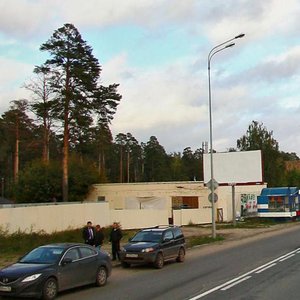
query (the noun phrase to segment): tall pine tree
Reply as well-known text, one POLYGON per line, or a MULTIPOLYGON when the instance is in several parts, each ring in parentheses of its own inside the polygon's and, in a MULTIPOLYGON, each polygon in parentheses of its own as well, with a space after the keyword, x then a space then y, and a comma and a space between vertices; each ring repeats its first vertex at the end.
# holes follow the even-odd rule
POLYGON ((62 185, 63 195, 63 201, 68 201, 68 169, 70 138, 72 138, 72 142, 74 143, 86 140, 89 135, 89 128, 93 123, 93 117, 98 114, 99 118, 103 118, 103 114, 106 114, 106 122, 110 122, 121 97, 116 91, 117 84, 112 85, 107 88, 99 85, 101 68, 97 59, 93 56, 91 47, 82 38, 79 32, 75 26, 71 24, 66 24, 54 32, 51 38, 40 47, 40 51, 49 51, 51 58, 44 63, 44 67, 50 70, 55 77, 53 80, 53 86, 58 96, 54 102, 52 109, 56 114, 56 118, 62 122, 63 132, 63 160, 62 164, 63 170, 63 181, 62 185), (99 110, 99 100, 101 105, 101 110, 99 110))

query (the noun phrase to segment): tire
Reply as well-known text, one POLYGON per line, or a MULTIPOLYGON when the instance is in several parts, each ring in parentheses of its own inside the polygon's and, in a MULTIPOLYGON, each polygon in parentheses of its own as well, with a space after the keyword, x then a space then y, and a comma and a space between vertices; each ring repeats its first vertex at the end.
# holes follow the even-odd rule
POLYGON ((108 276, 107 271, 105 267, 99 267, 96 274, 96 286, 100 287, 106 285, 108 276))
POLYGON ((129 263, 122 261, 121 264, 123 268, 129 268, 130 267, 130 263, 129 263))
POLYGON ((158 253, 155 260, 154 265, 155 268, 160 269, 164 266, 164 259, 162 253, 158 253))
POLYGON ((56 298, 58 290, 58 284, 56 279, 54 278, 51 278, 47 279, 43 286, 42 293, 42 299, 45 300, 52 300, 56 298))
POLYGON ((185 259, 185 250, 182 248, 180 248, 178 254, 177 258, 176 259, 177 262, 183 262, 185 259))

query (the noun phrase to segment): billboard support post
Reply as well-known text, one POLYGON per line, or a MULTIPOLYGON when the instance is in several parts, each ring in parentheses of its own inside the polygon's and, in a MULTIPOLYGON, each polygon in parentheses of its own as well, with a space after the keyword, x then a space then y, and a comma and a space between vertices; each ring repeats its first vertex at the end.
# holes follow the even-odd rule
POLYGON ((235 195, 235 187, 236 183, 230 183, 229 185, 231 186, 232 192, 232 219, 233 225, 235 228, 236 224, 236 210, 235 195))

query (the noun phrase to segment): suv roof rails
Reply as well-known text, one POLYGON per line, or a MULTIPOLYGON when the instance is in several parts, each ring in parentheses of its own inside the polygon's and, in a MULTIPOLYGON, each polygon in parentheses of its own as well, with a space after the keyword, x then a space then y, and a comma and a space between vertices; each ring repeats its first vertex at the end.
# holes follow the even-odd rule
POLYGON ((158 225, 153 228, 162 228, 163 229, 164 228, 177 227, 176 225, 158 225))
POLYGON ((179 227, 176 225, 158 225, 151 227, 147 227, 140 229, 140 231, 144 230, 159 229, 165 229, 179 227))

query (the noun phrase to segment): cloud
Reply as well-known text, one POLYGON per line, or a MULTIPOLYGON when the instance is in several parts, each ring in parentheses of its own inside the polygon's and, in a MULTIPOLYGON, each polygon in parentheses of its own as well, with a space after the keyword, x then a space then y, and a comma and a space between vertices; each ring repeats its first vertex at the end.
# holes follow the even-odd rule
POLYGON ((207 54, 213 46, 242 32, 247 36, 236 41, 236 46, 214 58, 212 73, 213 126, 214 148, 220 152, 236 145, 236 140, 244 134, 252 120, 263 122, 274 134, 283 149, 297 152, 300 146, 298 135, 299 92, 300 80, 299 71, 300 51, 298 36, 300 6, 298 0, 238 0, 214 0, 210 1, 180 0, 167 1, 131 0, 121 1, 85 0, 18 0, 17 6, 15 1, 3 0, 0 5, 0 112, 7 110, 10 100, 23 98, 27 91, 19 87, 32 73, 34 65, 42 62, 43 58, 38 51, 38 45, 46 41, 56 29, 68 22, 74 24, 99 56, 103 68, 101 80, 104 85, 119 83, 119 91, 123 97, 112 124, 113 134, 130 132, 141 142, 146 142, 153 134, 168 151, 181 151, 189 145, 194 149, 201 147, 202 142, 208 140, 208 107, 207 54))
POLYGON ((13 60, 5 59, 0 57, 0 63, 1 67, 0 78, 1 85, 0 86, 0 111, 3 112, 8 109, 9 103, 10 101, 15 100, 22 99, 28 97, 28 94, 25 89, 20 89, 25 80, 26 76, 32 72, 32 66, 21 62, 17 62, 13 60))

